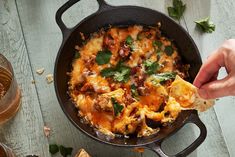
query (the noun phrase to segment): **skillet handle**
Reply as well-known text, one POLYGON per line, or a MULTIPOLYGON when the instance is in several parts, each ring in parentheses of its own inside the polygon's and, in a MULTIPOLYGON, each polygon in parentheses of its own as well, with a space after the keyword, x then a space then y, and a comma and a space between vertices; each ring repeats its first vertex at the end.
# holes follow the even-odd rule
POLYGON ((58 25, 62 32, 63 36, 63 38, 67 37, 65 36, 69 34, 70 30, 70 29, 66 27, 66 26, 62 20, 62 17, 63 13, 73 5, 79 1, 81 0, 70 0, 68 1, 62 6, 57 10, 56 15, 56 21, 58 25))
POLYGON ((200 130, 200 134, 198 138, 191 144, 186 148, 180 152, 175 155, 169 155, 165 154, 163 150, 161 148, 161 144, 163 141, 158 142, 147 145, 147 148, 150 149, 156 153, 161 157, 184 157, 188 155, 194 151, 205 139, 207 134, 207 131, 205 126, 199 118, 197 113, 192 113, 185 123, 184 124, 184 125, 188 123, 194 123, 200 130))
MULTIPOLYGON (((63 36, 63 38, 67 37, 71 31, 71 29, 67 27, 66 26, 63 21, 62 18, 63 13, 72 6, 76 3, 80 1, 81 0, 70 0, 68 1, 62 6, 57 10, 56 15, 56 21, 62 32, 63 36)), ((107 9, 113 7, 109 5, 103 0, 97 0, 99 5, 99 8, 97 12, 101 12, 107 9)))

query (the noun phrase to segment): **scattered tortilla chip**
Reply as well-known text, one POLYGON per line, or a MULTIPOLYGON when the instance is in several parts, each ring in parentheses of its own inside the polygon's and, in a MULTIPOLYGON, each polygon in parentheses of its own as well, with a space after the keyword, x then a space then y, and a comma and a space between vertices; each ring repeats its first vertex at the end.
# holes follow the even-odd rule
POLYGON ((80 149, 76 155, 74 156, 77 157, 91 157, 84 149, 80 149))
POLYGON ((82 40, 86 40, 85 39, 84 33, 80 32, 79 32, 82 40))
POLYGON ((214 105, 214 100, 210 99, 207 100, 200 97, 198 93, 198 89, 190 83, 184 80, 177 75, 175 79, 172 83, 170 87, 170 91, 169 96, 175 98, 177 102, 181 105, 183 111, 184 110, 195 109, 201 112, 203 112, 205 111, 214 105))
POLYGON ((48 84, 52 83, 53 81, 53 75, 52 74, 48 74, 47 76, 46 74, 46 79, 48 84))
POLYGON ((42 75, 45 70, 44 68, 39 68, 41 69, 37 69, 36 72, 38 75, 42 75))
POLYGON ((44 128, 44 133, 46 137, 49 137, 51 129, 49 127, 45 126, 44 126, 43 130, 44 128))
POLYGON ((135 147, 137 148, 133 148, 133 151, 139 153, 144 153, 145 149, 140 147, 135 147))

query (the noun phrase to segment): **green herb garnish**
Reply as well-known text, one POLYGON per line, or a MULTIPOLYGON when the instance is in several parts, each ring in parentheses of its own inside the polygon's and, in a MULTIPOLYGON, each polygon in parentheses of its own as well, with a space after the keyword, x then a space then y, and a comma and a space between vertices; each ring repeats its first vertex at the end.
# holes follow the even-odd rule
POLYGON ((160 49, 162 45, 162 42, 160 41, 153 41, 152 44, 154 47, 158 47, 160 49))
POLYGON ((113 77, 115 81, 122 82, 127 82, 129 80, 130 72, 130 68, 126 66, 123 66, 119 67, 119 68, 115 73, 113 77))
POLYGON ((175 79, 176 73, 174 72, 164 72, 166 73, 161 73, 153 75, 152 75, 154 79, 152 80, 156 83, 163 83, 168 80, 175 79))
POLYGON ((129 87, 131 87, 131 93, 132 97, 138 100, 139 98, 138 99, 139 95, 139 92, 138 94, 137 87, 133 84, 129 87))
POLYGON ((125 42, 127 45, 131 45, 133 42, 133 38, 129 35, 128 35, 125 42))
POLYGON ((73 148, 69 147, 65 147, 61 145, 60 145, 59 149, 61 154, 63 157, 67 157, 67 156, 72 154, 72 152, 73 148))
POLYGON ((144 37, 145 36, 141 33, 138 33, 137 36, 137 40, 142 40, 144 37))
POLYGON ((58 151, 59 153, 59 147, 55 144, 50 144, 49 147, 49 151, 52 155, 57 153, 58 151))
POLYGON ((204 19, 202 19, 195 21, 197 27, 202 31, 208 33, 213 33, 211 32, 215 31, 215 24, 214 26, 213 22, 209 21, 211 19, 208 17, 204 19))
POLYGON ((100 71, 102 77, 110 77, 114 75, 116 71, 116 69, 114 68, 106 68, 102 70, 101 69, 101 73, 100 71))
POLYGON ((111 51, 107 50, 102 50, 104 51, 99 51, 96 56, 96 61, 98 65, 101 65, 109 63, 110 59, 112 55, 111 51))
POLYGON ((60 152, 60 153, 63 157, 67 157, 67 156, 72 154, 72 152, 73 148, 69 147, 65 147, 61 145, 59 146, 56 144, 50 144, 49 147, 49 152, 53 155, 59 152, 60 152))
POLYGON ((160 66, 157 62, 153 62, 149 60, 147 60, 142 64, 145 66, 145 70, 147 74, 151 75, 155 73, 156 73, 157 70, 159 70, 160 66))
POLYGON ((113 106, 115 116, 118 116, 122 111, 124 107, 124 106, 119 104, 115 99, 115 98, 112 97, 111 99, 113 106))
POLYGON ((186 8, 186 4, 182 4, 184 3, 180 0, 173 0, 173 7, 168 7, 168 12, 169 16, 177 20, 179 20, 182 16, 186 8))
POLYGON ((115 67, 107 68, 104 69, 100 72, 102 77, 113 77, 114 80, 118 82, 127 82, 129 80, 130 76, 130 68, 122 63, 123 62, 119 62, 115 67))
POLYGON ((76 51, 74 57, 74 59, 77 59, 81 57, 80 52, 78 51, 76 51))
POLYGON ((152 78, 152 81, 157 84, 159 83, 163 83, 168 80, 175 79, 176 75, 176 73, 174 72, 164 72, 166 73, 161 73, 153 75, 152 76, 153 80, 152 78))
POLYGON ((164 52, 165 50, 165 53, 169 56, 171 56, 172 55, 174 51, 172 46, 166 46, 164 52))

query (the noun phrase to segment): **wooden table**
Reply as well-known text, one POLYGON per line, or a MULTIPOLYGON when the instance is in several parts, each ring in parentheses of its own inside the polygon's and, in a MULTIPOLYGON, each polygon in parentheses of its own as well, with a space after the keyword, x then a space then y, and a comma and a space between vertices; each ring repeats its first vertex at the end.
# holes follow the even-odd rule
MULTIPOLYGON (((84 148, 94 157, 104 157, 108 156, 117 157, 130 157, 139 156, 150 157, 156 155, 148 150, 141 154, 133 152, 131 149, 124 149, 101 144, 89 138, 76 129, 65 116, 60 107, 56 98, 53 84, 46 84, 45 76, 53 72, 55 58, 62 40, 62 35, 58 27, 55 22, 55 14, 57 10, 67 0, 0 0, 0 53, 3 53, 11 62, 13 66, 19 86, 22 90, 22 106, 16 117, 4 125, 0 127, 0 141, 12 147, 18 157, 24 157, 29 154, 35 154, 41 157, 50 157, 48 148, 50 143, 55 143, 73 147, 74 149, 73 154, 80 148, 84 148), (43 129, 45 125, 50 127, 52 130, 49 138, 44 136, 43 129), (45 68, 45 72, 40 76, 36 74, 36 70, 43 67, 45 68), (36 84, 31 84, 32 80, 35 80, 36 84)), ((185 0, 187 7, 183 19, 178 22, 191 34, 199 49, 204 60, 216 48, 226 39, 235 37, 235 0, 229 0, 223 1, 219 0, 185 0), (211 34, 201 34, 195 27, 194 20, 211 15, 211 19, 216 25, 216 31, 211 34)), ((216 102, 215 107, 204 113, 200 114, 200 117, 207 127, 208 133, 206 140, 198 149, 193 152, 190 156, 209 157, 235 156, 235 125, 233 124, 235 119, 235 97, 225 97, 216 102)), ((164 142, 163 147, 166 151, 172 154, 182 149, 192 142, 197 137, 199 130, 193 125, 187 125, 179 132, 164 142)), ((98 9, 98 3, 94 0, 83 0, 64 14, 64 21, 69 26, 73 26, 81 20, 98 9)), ((171 5, 171 0, 107 0, 108 3, 114 5, 135 5, 149 8, 160 11, 167 14, 167 6, 171 5)), ((225 71, 221 70, 220 77, 225 76, 225 71)))

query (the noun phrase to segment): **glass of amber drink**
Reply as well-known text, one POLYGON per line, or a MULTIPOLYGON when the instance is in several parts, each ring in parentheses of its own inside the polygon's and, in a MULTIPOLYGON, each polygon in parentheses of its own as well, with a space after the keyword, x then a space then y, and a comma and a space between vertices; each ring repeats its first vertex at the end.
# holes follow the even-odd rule
POLYGON ((2 124, 12 118, 17 112, 19 110, 20 104, 21 93, 16 81, 12 67, 9 61, 0 53, 0 124, 2 124))

